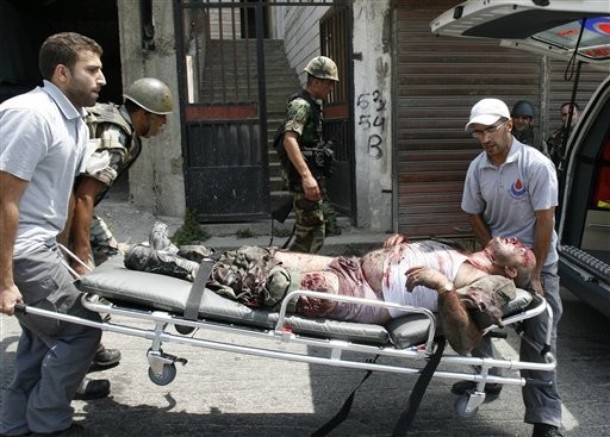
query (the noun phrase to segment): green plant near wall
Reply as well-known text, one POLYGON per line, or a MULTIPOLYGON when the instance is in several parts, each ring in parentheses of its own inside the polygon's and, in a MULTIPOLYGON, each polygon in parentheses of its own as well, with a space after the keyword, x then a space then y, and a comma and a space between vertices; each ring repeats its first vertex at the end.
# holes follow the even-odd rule
POLYGON ((236 236, 238 239, 251 238, 255 236, 255 234, 248 228, 244 228, 242 229, 238 229, 236 232, 236 236))
POLYGON ((174 244, 178 246, 190 244, 198 244, 210 238, 210 235, 203 229, 199 225, 196 212, 191 209, 187 209, 186 211, 183 225, 177 229, 171 239, 174 244))

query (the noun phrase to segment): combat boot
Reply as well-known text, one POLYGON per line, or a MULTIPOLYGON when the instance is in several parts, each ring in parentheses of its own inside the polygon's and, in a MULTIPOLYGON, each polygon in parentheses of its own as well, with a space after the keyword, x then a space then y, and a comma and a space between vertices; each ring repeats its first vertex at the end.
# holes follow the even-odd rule
POLYGON ((90 366, 88 371, 91 372, 105 370, 118 366, 121 358, 121 354, 119 350, 115 349, 106 349, 103 344, 100 343, 93 358, 90 366))

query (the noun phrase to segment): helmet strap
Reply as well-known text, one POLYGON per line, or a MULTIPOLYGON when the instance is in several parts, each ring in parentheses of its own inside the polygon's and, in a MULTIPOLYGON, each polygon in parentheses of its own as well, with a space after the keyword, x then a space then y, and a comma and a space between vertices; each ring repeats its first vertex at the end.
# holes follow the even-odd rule
POLYGON ((156 114, 146 111, 146 119, 147 123, 145 131, 141 136, 147 138, 147 135, 150 133, 151 127, 157 116, 156 114))

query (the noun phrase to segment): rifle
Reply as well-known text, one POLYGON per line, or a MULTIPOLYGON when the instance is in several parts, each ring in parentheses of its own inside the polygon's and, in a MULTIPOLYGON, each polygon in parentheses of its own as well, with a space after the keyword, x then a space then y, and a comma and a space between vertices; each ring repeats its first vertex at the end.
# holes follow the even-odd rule
POLYGON ((321 140, 315 148, 302 148, 301 151, 309 165, 310 169, 328 178, 332 176, 333 172, 333 165, 336 161, 334 150, 337 144, 337 140, 333 139, 330 139, 325 141, 321 140))
MULTIPOLYGON (((269 243, 269 247, 273 245, 274 232, 274 219, 281 223, 284 223, 293 208, 293 201, 292 197, 271 212, 272 219, 271 224, 271 238, 269 243)), ((292 229, 291 234, 281 247, 283 249, 287 248, 291 240, 294 235, 296 228, 296 223, 292 229)))
POLYGON ((282 204, 277 208, 272 211, 271 215, 273 219, 281 223, 284 223, 293 208, 293 201, 290 197, 286 202, 282 204))

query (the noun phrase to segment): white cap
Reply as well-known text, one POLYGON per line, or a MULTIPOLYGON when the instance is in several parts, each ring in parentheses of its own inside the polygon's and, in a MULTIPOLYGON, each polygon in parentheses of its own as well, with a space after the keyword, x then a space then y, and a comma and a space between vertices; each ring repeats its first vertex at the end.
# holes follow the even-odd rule
POLYGON ((490 126, 497 122, 500 118, 510 118, 510 113, 506 104, 501 100, 493 98, 488 98, 481 100, 472 107, 469 121, 465 127, 465 130, 468 130, 472 124, 479 124, 487 126, 490 126))

